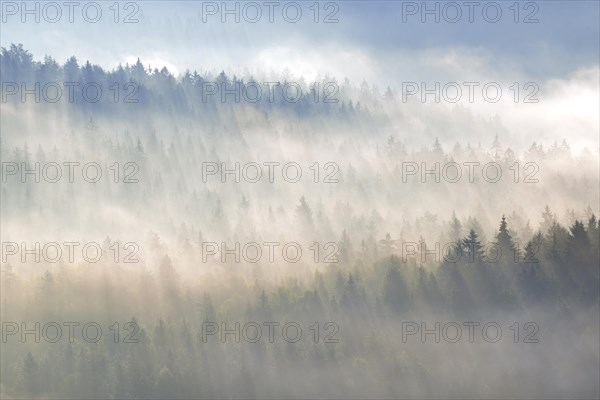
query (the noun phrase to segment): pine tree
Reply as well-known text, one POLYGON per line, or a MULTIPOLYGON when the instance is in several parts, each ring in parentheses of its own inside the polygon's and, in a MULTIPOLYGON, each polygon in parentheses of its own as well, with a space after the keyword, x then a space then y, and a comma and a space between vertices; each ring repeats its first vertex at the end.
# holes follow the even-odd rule
POLYGON ((444 155, 444 152, 442 147, 439 141, 438 137, 436 137, 435 142, 433 147, 433 151, 435 155, 440 156, 440 157, 444 155))
POLYGON ((496 237, 497 241, 501 251, 501 260, 505 263, 509 263, 513 262, 516 258, 516 253, 518 250, 516 248, 509 231, 508 228, 505 216, 503 214, 501 221, 498 233, 496 237))
POLYGON ((296 216, 303 226, 308 227, 312 227, 313 224, 312 211, 306 200, 303 195, 300 199, 300 204, 296 208, 296 216))
POLYGON ((393 254, 395 248, 394 241, 391 237, 390 233, 386 233, 385 237, 386 238, 379 241, 382 248, 383 254, 384 256, 388 256, 392 254, 393 254))
POLYGON ((583 222, 576 220, 573 225, 570 229, 570 234, 568 244, 568 254, 573 261, 581 262, 585 262, 586 256, 590 247, 590 243, 589 238, 584 226, 583 222))
POLYGON ((450 233, 449 231, 450 240, 454 242, 458 242, 460 239, 462 235, 462 225, 460 221, 456 216, 455 212, 453 210, 452 217, 450 223, 450 233))
POLYGON ((555 222, 556 218, 555 216, 551 211, 547 204, 542 214, 542 221, 540 227, 541 232, 545 234, 549 231, 552 225, 555 222))
POLYGON ((143 154, 144 152, 144 148, 141 141, 139 137, 137 139, 136 149, 138 153, 143 154))
POLYGON ((462 240, 464 251, 466 253, 468 262, 479 262, 482 258, 482 247, 477 234, 474 229, 470 229, 469 235, 462 240))
POLYGON ((537 263, 539 262, 538 257, 539 249, 536 243, 532 240, 530 240, 526 245, 524 251, 523 259, 523 263, 529 264, 533 263, 537 263))
POLYGON ((340 240, 338 253, 340 262, 344 265, 349 265, 352 259, 353 255, 353 250, 351 241, 345 229, 344 229, 340 240))
POLYGON ((40 389, 39 384, 39 366, 30 352, 28 352, 24 360, 23 365, 21 372, 21 382, 22 390, 31 398, 36 397, 39 393, 40 389))
POLYGON ((599 243, 598 244, 599 236, 600 226, 596 217, 593 213, 588 222, 588 229, 587 229, 591 244, 594 246, 598 247, 599 243))
POLYGON ((494 140, 492 144, 492 152, 495 159, 499 159, 501 153, 502 147, 499 140, 498 135, 496 132, 494 140))
POLYGON ((351 272, 348 276, 348 279, 345 285, 342 296, 341 301, 342 306, 347 309, 355 309, 359 305, 359 301, 360 295, 351 272))
POLYGON ((389 258, 392 264, 386 274, 383 287, 383 297, 384 303, 388 305, 395 312, 399 313, 408 308, 410 304, 410 296, 408 288, 397 265, 397 257, 393 256, 389 258))

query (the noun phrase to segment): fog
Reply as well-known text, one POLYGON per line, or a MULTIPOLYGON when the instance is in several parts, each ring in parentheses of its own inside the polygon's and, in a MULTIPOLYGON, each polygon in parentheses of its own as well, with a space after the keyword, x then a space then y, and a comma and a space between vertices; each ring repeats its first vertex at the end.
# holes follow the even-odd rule
MULTIPOLYGON (((600 394, 599 239, 600 186, 598 122, 599 66, 583 63, 561 75, 536 77, 538 103, 515 102, 506 70, 493 77, 487 63, 470 66, 470 77, 483 85, 491 80, 504 89, 501 101, 423 101, 391 73, 371 81, 366 66, 379 63, 365 53, 340 56, 356 63, 354 72, 319 69, 309 56, 306 68, 285 67, 286 50, 262 57, 263 65, 190 69, 177 55, 159 68, 136 53, 118 66, 106 60, 36 54, 25 45, 4 43, 0 56, 2 91, 1 143, 1 318, 0 397, 7 398, 597 398, 600 394)), ((450 67, 457 61, 430 50, 418 55, 414 66, 434 58, 450 67)), ((529 95, 528 74, 518 75, 520 96, 529 95)), ((446 69, 449 79, 471 79, 446 69)), ((456 52, 459 61, 472 50, 456 52)))

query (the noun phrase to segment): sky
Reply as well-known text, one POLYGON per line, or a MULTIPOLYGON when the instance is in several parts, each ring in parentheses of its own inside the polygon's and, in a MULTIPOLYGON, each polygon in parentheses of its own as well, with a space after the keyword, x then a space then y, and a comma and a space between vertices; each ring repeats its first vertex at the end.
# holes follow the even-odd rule
MULTIPOLYGON (((61 17, 53 23, 56 8, 39 6, 39 23, 35 22, 35 14, 23 15, 23 2, 3 1, 1 46, 19 41, 39 59, 48 53, 60 61, 72 55, 106 66, 124 63, 135 57, 169 67, 178 72, 188 69, 207 69, 273 67, 283 66, 302 74, 333 73, 351 77, 362 74, 379 81, 378 73, 398 71, 413 76, 418 72, 435 74, 441 71, 422 71, 423 64, 429 64, 431 69, 460 69, 467 73, 485 66, 492 73, 512 72, 534 78, 562 77, 577 69, 598 66, 599 31, 598 24, 600 14, 598 1, 558 1, 520 2, 516 8, 515 1, 485 2, 449 2, 355 1, 319 2, 319 22, 315 23, 315 1, 273 2, 271 23, 268 2, 246 2, 156 1, 120 2, 118 23, 114 23, 114 2, 96 2, 103 12, 98 22, 86 22, 82 7, 91 2, 79 2, 73 13, 73 22, 69 21, 69 9, 60 3, 61 17), (235 14, 224 15, 224 9, 234 9, 238 3, 237 23, 235 14), (298 22, 292 23, 297 9, 296 3, 302 12, 298 22), (128 15, 139 22, 122 23, 128 15), (436 10, 440 12, 423 15, 425 10, 436 10), (253 22, 258 9, 261 16, 253 22), (432 58, 439 58, 438 63, 432 63, 432 58)), ((86 15, 93 21, 96 8, 88 5, 86 15)), ((25 8, 34 9, 35 2, 25 2, 25 8)))

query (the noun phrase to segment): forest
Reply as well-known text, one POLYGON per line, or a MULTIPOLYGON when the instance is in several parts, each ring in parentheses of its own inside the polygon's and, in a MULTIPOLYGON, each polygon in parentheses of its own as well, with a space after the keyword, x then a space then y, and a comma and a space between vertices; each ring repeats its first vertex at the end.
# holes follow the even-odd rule
POLYGON ((179 76, 144 65, 142 60, 110 70, 72 57, 62 64, 47 55, 41 62, 19 44, 0 49, 2 109, 0 156, 2 163, 1 214, 2 218, 0 398, 389 398, 594 397, 598 395, 600 250, 598 149, 571 150, 568 131, 552 140, 520 146, 500 119, 486 119, 465 108, 402 102, 399 92, 325 76, 311 83, 286 73, 238 77, 222 73, 187 71, 179 76), (291 102, 288 94, 249 101, 243 96, 207 94, 206 90, 249 90, 257 82, 293 83, 303 94, 291 102), (239 250, 256 243, 277 243, 274 261, 264 256, 256 261, 239 250), (99 254, 91 263, 78 246, 71 260, 66 243, 95 243, 99 254), (278 250, 291 242, 302 248, 302 258, 292 262, 278 250), (90 84, 103 88, 100 100, 92 103, 77 88, 90 84), (283 173, 286 164, 293 164, 301 175, 283 173), (57 86, 64 90, 60 101, 52 101, 57 86), (65 81, 76 87, 71 101, 65 81), (261 171, 263 179, 253 181, 254 170, 261 171), (53 257, 56 243, 63 257, 53 257))

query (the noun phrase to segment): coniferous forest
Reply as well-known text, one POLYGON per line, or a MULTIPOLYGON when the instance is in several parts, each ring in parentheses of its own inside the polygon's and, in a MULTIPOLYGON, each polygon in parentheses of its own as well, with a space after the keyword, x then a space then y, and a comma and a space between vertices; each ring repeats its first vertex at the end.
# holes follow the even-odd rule
POLYGON ((66 59, 35 53, 22 44, 10 43, 0 50, 1 107, 1 316, 0 397, 9 399, 386 398, 595 398, 599 395, 600 273, 600 177, 598 148, 577 145, 577 132, 566 131, 531 140, 497 117, 488 118, 463 105, 424 104, 414 99, 405 100, 402 90, 324 73, 309 79, 287 70, 237 71, 203 69, 171 71, 167 66, 155 67, 141 58, 111 66, 74 55, 66 59))

